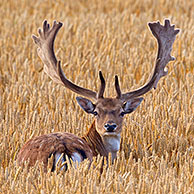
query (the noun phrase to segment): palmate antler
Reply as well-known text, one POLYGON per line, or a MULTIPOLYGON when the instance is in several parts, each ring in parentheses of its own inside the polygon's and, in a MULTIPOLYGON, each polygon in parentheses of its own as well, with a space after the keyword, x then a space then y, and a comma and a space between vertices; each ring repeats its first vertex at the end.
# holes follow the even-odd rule
POLYGON ((59 30, 62 26, 62 23, 54 21, 52 28, 50 28, 50 27, 46 20, 43 23, 43 30, 39 29, 38 31, 39 35, 39 37, 32 35, 34 42, 38 45, 38 49, 37 49, 39 57, 40 57, 44 64, 44 70, 54 82, 56 82, 62 84, 74 92, 83 96, 91 98, 95 100, 99 98, 103 98, 103 95, 105 87, 105 81, 100 70, 99 75, 101 81, 101 85, 98 93, 95 92, 85 88, 83 88, 73 83, 69 80, 66 77, 63 71, 62 70, 60 63, 57 59, 54 52, 54 42, 57 34, 59 30))
POLYGON ((155 66, 154 71, 150 80, 143 86, 133 91, 122 94, 120 88, 117 75, 115 78, 115 86, 117 93, 117 98, 122 99, 120 100, 126 101, 129 99, 137 97, 142 95, 146 93, 152 89, 152 88, 156 89, 158 81, 159 81, 161 77, 167 75, 168 71, 165 71, 165 68, 169 61, 171 61, 175 60, 175 58, 171 56, 171 54, 172 46, 175 40, 177 34, 179 33, 179 29, 174 29, 175 25, 170 25, 170 20, 166 19, 165 22, 164 26, 162 25, 158 22, 148 23, 148 25, 152 33, 155 37, 157 39, 158 45, 158 52, 155 66))
MULTIPOLYGON (((76 93, 89 98, 96 100, 99 98, 103 98, 105 87, 105 81, 100 70, 99 75, 101 81, 101 85, 98 93, 88 89, 79 86, 73 83, 67 79, 61 67, 60 63, 57 59, 54 52, 54 42, 57 34, 59 30, 62 26, 62 23, 54 21, 52 28, 51 29, 49 25, 45 19, 43 26, 43 30, 39 29, 38 34, 39 32, 39 38, 34 35, 32 37, 34 41, 38 46, 38 55, 42 60, 44 64, 44 70, 50 77, 54 81, 63 85, 71 90, 76 93)), ((179 32, 179 29, 174 29, 174 25, 170 25, 170 20, 166 19, 164 26, 158 22, 148 23, 150 30, 157 40, 158 44, 158 53, 153 73, 151 79, 143 86, 133 91, 128 92, 122 94, 119 84, 118 78, 119 77, 115 76, 115 87, 117 94, 117 98, 125 102, 126 101, 132 98, 137 98, 135 97, 141 96, 149 91, 153 88, 156 89, 158 81, 164 76, 168 73, 165 68, 169 61, 173 61, 175 58, 171 56, 172 46, 175 40, 176 36, 179 32)))

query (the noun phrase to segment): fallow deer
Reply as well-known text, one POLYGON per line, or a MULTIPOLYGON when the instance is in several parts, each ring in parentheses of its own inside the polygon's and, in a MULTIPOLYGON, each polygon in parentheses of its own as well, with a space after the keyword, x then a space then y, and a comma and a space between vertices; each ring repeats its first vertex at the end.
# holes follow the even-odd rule
POLYGON ((97 92, 81 87, 69 81, 62 70, 60 61, 56 57, 54 51, 54 42, 57 34, 63 23, 54 21, 52 29, 46 21, 43 22, 43 30, 38 29, 39 37, 33 35, 32 37, 35 43, 38 47, 38 54, 44 64, 44 70, 53 81, 62 84, 63 86, 84 97, 77 97, 76 99, 81 108, 87 113, 95 115, 94 121, 85 136, 79 137, 73 134, 65 132, 61 132, 42 135, 31 139, 22 147, 18 155, 17 160, 20 165, 27 161, 29 162, 29 166, 33 166, 37 160, 44 163, 45 170, 47 170, 48 160, 53 154, 53 166, 52 170, 54 170, 59 159, 64 163, 67 156, 70 160, 80 162, 87 158, 92 161, 93 157, 99 154, 102 156, 107 157, 110 152, 113 160, 114 160, 120 148, 120 143, 123 118, 125 114, 131 113, 139 106, 143 99, 142 96, 153 88, 156 89, 159 80, 168 73, 165 68, 169 61, 176 60, 171 55, 172 46, 179 31, 179 29, 174 29, 174 25, 171 25, 169 20, 167 18, 163 26, 159 22, 147 23, 153 35, 157 39, 158 47, 158 52, 155 65, 152 76, 145 85, 133 91, 122 93, 119 84, 118 75, 115 76, 115 81, 116 97, 112 98, 104 98, 105 84, 105 80, 100 70, 99 74, 101 85, 99 91, 97 92), (89 98, 95 101, 94 104, 89 98))

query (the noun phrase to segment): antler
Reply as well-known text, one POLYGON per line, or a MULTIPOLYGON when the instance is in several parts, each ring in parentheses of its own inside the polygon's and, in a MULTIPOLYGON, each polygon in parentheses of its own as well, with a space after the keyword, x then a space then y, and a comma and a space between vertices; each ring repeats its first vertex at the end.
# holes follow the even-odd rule
POLYGON ((36 45, 37 44, 38 45, 38 49, 37 49, 39 57, 40 57, 44 64, 44 70, 49 76, 52 80, 63 85, 68 88, 74 92, 83 96, 91 98, 95 100, 98 98, 103 98, 103 95, 105 87, 105 81, 103 77, 101 72, 99 72, 101 82, 101 86, 99 91, 98 94, 95 92, 85 88, 79 87, 81 86, 76 85, 66 78, 65 74, 62 70, 59 60, 58 62, 54 52, 54 42, 57 34, 59 30, 62 26, 63 25, 60 21, 58 24, 55 20, 53 23, 53 25, 51 29, 50 26, 47 22, 46 19, 43 23, 43 30, 39 29, 38 31, 39 35, 39 37, 32 35, 32 37, 36 45))
POLYGON ((152 89, 152 88, 156 89, 158 81, 159 81, 161 77, 167 75, 168 71, 165 71, 165 68, 169 61, 171 61, 175 60, 175 58, 171 56, 171 54, 172 46, 175 40, 176 36, 179 32, 179 28, 174 30, 174 25, 170 26, 170 20, 166 19, 165 22, 164 26, 162 25, 158 22, 148 23, 148 25, 152 33, 155 37, 157 39, 158 45, 158 52, 155 66, 154 71, 150 80, 143 86, 136 90, 122 94, 121 95, 120 88, 118 82, 118 78, 115 78, 115 86, 117 93, 117 98, 119 98, 124 101, 127 101, 128 99, 137 97, 142 95, 146 93, 152 89))

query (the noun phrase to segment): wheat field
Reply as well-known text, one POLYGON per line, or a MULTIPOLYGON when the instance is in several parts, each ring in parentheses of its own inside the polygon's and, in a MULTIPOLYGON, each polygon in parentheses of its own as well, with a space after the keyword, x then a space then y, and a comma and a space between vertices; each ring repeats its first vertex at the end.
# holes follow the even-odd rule
POLYGON ((194 193, 194 56, 194 1, 174 0, 170 1, 158 0, 106 0, 69 0, 63 1, 59 0, 53 1, 40 0, 34 1, 27 0, 19 1, 9 0, 5 1, 1 0, 0 5, 0 138, 0 193, 5 194, 19 193, 33 194, 38 193, 42 194, 79 193, 109 193, 162 194, 194 193), (125 117, 122 135, 121 149, 114 164, 108 164, 108 168, 104 167, 103 173, 99 174, 102 158, 95 158, 90 169, 88 171, 88 160, 83 161, 77 168, 71 166, 66 172, 58 170, 44 174, 42 165, 38 163, 28 171, 26 167, 22 168, 16 165, 16 158, 20 149, 28 139, 43 134, 59 131, 69 132, 82 136, 90 126, 93 120, 92 116, 84 113, 77 104, 75 99, 76 95, 62 86, 54 83, 43 71, 43 65, 37 54, 35 46, 31 38, 32 33, 37 34, 37 29, 42 26, 43 19, 47 19, 51 24, 53 20, 64 22, 63 28, 59 33, 55 44, 57 57, 62 60, 62 67, 67 77, 78 85, 97 91, 99 86, 98 70, 102 70, 107 83, 105 96, 115 96, 114 83, 114 77, 116 73, 119 77, 122 91, 128 91, 143 85, 147 80, 153 67, 157 52, 157 46, 156 41, 147 27, 147 22, 158 20, 163 23, 164 18, 169 18, 181 31, 177 37, 173 47, 172 55, 176 57, 176 61, 168 63, 169 73, 166 77, 161 79, 156 90, 152 90, 144 96, 144 100, 135 112, 125 117))

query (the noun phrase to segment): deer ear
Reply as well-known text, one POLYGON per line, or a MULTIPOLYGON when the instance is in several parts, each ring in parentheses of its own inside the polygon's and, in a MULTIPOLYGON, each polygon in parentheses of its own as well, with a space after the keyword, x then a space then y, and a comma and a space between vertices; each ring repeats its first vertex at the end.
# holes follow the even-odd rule
POLYGON ((144 98, 140 97, 142 98, 137 98, 128 100, 124 105, 123 107, 125 115, 126 114, 133 112, 135 109, 136 111, 136 109, 141 103, 144 98))
POLYGON ((76 99, 78 103, 83 110, 88 113, 93 113, 94 109, 95 109, 95 105, 89 100, 85 98, 81 97, 76 97, 76 99))

